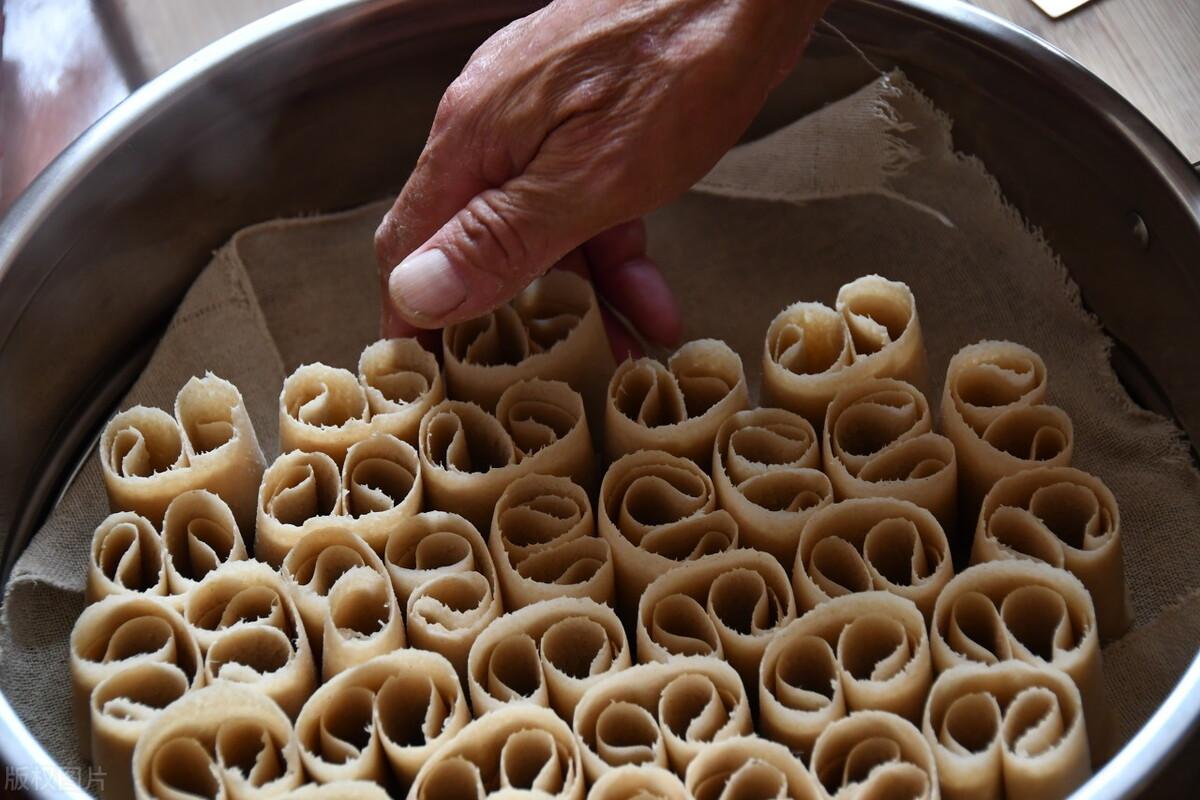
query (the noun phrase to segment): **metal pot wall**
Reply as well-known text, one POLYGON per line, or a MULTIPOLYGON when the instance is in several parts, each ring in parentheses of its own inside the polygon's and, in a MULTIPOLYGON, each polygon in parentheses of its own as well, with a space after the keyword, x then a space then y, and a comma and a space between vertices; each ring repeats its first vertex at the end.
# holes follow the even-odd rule
MULTIPOLYGON (((352 206, 395 191, 421 147, 441 91, 488 32, 541 4, 530 0, 406 0, 343 0, 286 9, 216 43, 142 88, 87 132, 40 177, 0 224, 0 538, 5 576, 122 392, 129 386, 177 302, 210 253, 241 226, 277 216, 352 206), (157 270, 136 272, 126 266, 131 253, 152 257, 157 270)), ((1118 341, 1113 363, 1137 400, 1177 418, 1194 441, 1200 441, 1200 351, 1178 332, 1192 330, 1200 302, 1200 182, 1179 153, 1132 107, 1081 67, 1037 39, 964 4, 939 0, 838 0, 827 18, 878 65, 898 65, 956 121, 956 145, 983 158, 1009 197, 1045 233, 1082 287, 1085 301, 1118 341)), ((1188 734, 1200 714, 1200 658, 1147 726, 1080 793, 1086 797, 1123 797, 1143 786, 1188 734)), ((862 84, 872 74, 829 32, 816 36, 808 58, 771 100, 750 135, 777 126, 862 84)), ((0 698, 0 758, 17 770, 58 769, 0 698)))

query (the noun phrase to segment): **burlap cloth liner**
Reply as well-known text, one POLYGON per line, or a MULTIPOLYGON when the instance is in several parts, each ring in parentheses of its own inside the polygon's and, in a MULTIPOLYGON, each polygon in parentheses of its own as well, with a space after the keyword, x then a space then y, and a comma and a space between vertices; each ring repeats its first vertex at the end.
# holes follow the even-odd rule
MULTIPOLYGON (((895 73, 782 130, 730 153, 696 189, 649 219, 652 253, 665 268, 685 310, 687 335, 722 337, 741 353, 756 392, 766 323, 794 298, 831 301, 842 282, 872 271, 909 283, 917 297, 935 384, 955 350, 981 338, 1010 338, 1041 352, 1049 368, 1051 399, 1070 413, 1076 426, 1076 464, 1104 478, 1121 503, 1127 576, 1131 583, 1136 628, 1105 651, 1105 674, 1124 742, 1159 705, 1194 655, 1200 638, 1200 560, 1195 557, 1194 531, 1200 530, 1200 483, 1172 423, 1132 405, 1107 364, 1107 338, 1078 303, 1076 288, 1053 253, 1005 202, 982 163, 953 151, 949 121, 895 73)), ((245 229, 220 250, 189 291, 151 361, 120 407, 141 403, 171 408, 176 390, 190 377, 211 370, 240 386, 269 459, 277 452, 276 400, 284 375, 303 362, 318 361, 353 369, 360 349, 377 335, 377 299, 371 236, 384 204, 335 215, 264 223, 245 229)), ((70 768, 80 765, 68 707, 67 641, 82 606, 87 544, 107 509, 96 456, 91 457, 14 568, 0 617, 0 689, 51 755, 70 768)))

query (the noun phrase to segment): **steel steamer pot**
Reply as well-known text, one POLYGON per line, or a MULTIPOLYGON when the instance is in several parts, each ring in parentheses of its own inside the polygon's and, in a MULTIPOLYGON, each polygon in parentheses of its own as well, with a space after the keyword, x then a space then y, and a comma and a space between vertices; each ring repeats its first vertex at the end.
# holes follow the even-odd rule
MULTIPOLYGON (((88 131, 45 171, 0 223, 0 544, 4 578, 140 368, 179 300, 212 251, 243 225, 279 216, 352 206, 395 192, 422 147, 440 93, 488 33, 541 4, 533 0, 335 0, 294 5, 215 43, 143 87, 88 131), (154 270, 129 269, 130 253, 154 270)), ((1115 341, 1113 365, 1137 401, 1178 419, 1194 443, 1200 442, 1200 349, 1192 346, 1200 299, 1200 181, 1176 149, 1126 101, 1073 61, 1036 38, 972 7, 946 0, 838 0, 827 19, 877 66, 899 66, 955 120, 955 146, 982 157, 1010 200, 1044 231, 1115 341)), ((1122 797, 1142 789, 1190 734, 1200 714, 1199 658, 1146 726, 1080 792, 1081 797, 1122 797)), ((861 85, 874 74, 830 28, 822 27, 800 68, 774 95, 749 135, 765 132, 861 85)), ((48 775, 58 769, 0 696, 0 760, 20 774, 48 775)))

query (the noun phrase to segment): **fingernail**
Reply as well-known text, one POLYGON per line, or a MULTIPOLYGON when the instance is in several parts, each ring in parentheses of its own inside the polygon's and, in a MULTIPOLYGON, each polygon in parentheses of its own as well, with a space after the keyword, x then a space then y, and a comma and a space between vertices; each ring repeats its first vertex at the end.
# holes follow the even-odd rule
POLYGON ((402 311, 410 312, 414 316, 423 318, 436 319, 458 307, 466 300, 467 287, 442 251, 438 249, 430 249, 409 257, 392 270, 388 283, 388 290, 394 304, 402 311))

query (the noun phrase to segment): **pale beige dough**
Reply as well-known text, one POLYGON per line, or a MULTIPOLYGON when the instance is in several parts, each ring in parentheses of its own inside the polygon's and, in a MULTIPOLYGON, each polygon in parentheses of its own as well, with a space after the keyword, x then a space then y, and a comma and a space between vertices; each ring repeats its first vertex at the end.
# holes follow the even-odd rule
POLYGON ((357 780, 381 781, 393 775, 404 787, 410 786, 419 769, 440 746, 449 741, 472 719, 455 670, 443 656, 422 650, 406 649, 376 656, 327 680, 308 700, 298 715, 295 727, 300 756, 309 777, 322 782, 357 780))
POLYGON ((692 796, 685 788, 683 783, 678 776, 664 768, 651 765, 625 765, 608 771, 592 784, 587 795, 588 800, 692 800, 692 796))
POLYGON ((973 664, 954 667, 942 673, 933 685, 924 716, 923 729, 937 763, 942 795, 948 800, 973 800, 977 798, 1056 800, 1067 797, 1090 777, 1090 759, 1081 698, 1077 687, 1067 674, 1051 667, 1035 666, 1016 661, 1006 661, 991 665, 973 664))
POLYGON ((888 591, 911 600, 928 618, 940 593, 954 573, 947 539, 937 519, 927 510, 907 501, 888 498, 861 498, 841 501, 821 509, 810 518, 801 534, 793 572, 793 583, 798 606, 803 612, 832 597, 875 589, 888 591))
POLYGON ((817 737, 828 724, 854 711, 871 709, 889 711, 919 723, 933 675, 925 618, 911 601, 888 592, 872 591, 836 597, 820 604, 778 632, 768 643, 762 658, 759 685, 759 713, 761 733, 807 757, 817 737))
POLYGON ((488 544, 497 572, 505 607, 514 610, 538 601, 562 597, 584 597, 610 605, 615 603, 615 580, 611 549, 607 541, 597 536, 593 511, 586 490, 566 477, 530 474, 519 478, 507 486, 497 502, 491 525, 488 544))
POLYGON ((931 651, 935 670, 940 672, 960 664, 978 663, 989 664, 1011 660, 1060 669, 1073 679, 1081 694, 1093 765, 1102 762, 1110 753, 1112 742, 1112 710, 1105 697, 1100 646, 1094 608, 1090 594, 1078 579, 1066 571, 1027 558, 989 562, 970 567, 948 583, 938 599, 931 622, 931 651))
POLYGON ((340 465, 350 445, 365 438, 371 434, 370 414, 366 392, 354 374, 346 370, 315 363, 302 365, 285 379, 279 400, 279 427, 281 452, 286 453, 295 450, 311 453, 323 452, 340 465))
POLYGON ((135 406, 112 417, 102 433, 99 445, 100 462, 111 511, 135 511, 160 526, 168 503, 178 495, 192 489, 208 489, 225 499, 243 530, 253 528, 255 515, 254 497, 265 467, 265 460, 239 390, 229 382, 209 373, 203 378, 191 378, 178 392, 173 417, 160 409, 135 406))
POLYGON ((866 800, 870 798, 901 797, 917 800, 937 800, 940 796, 938 770, 929 744, 914 724, 888 711, 856 711, 830 724, 816 739, 809 767, 828 795, 835 800, 866 800))
POLYGON ((138 800, 151 798, 205 796, 234 799, 282 797, 303 783, 303 774, 291 721, 275 703, 252 687, 223 682, 187 694, 151 719, 135 748, 132 766, 138 800))
POLYGON ((716 508, 716 496, 711 479, 700 467, 690 460, 661 451, 646 450, 628 454, 611 464, 600 487, 598 531, 612 549, 616 579, 618 610, 629 617, 635 615, 642 592, 657 576, 681 563, 736 548, 738 544, 737 524, 729 513, 716 508))
POLYGON ((1046 467, 1027 470, 998 480, 984 499, 972 549, 972 563, 1014 558, 1033 558, 1068 570, 1082 581, 1092 596, 1102 641, 1118 639, 1131 624, 1130 596, 1125 580, 1120 533, 1120 513, 1115 497, 1100 478, 1070 467, 1046 467))
POLYGON ((740 736, 722 740, 704 747, 687 767, 685 784, 690 797, 699 800, 819 800, 822 794, 819 786, 800 760, 786 746, 755 736, 740 736))
POLYGON ((504 391, 512 384, 532 377, 566 382, 583 397, 589 420, 596 423, 603 418, 605 390, 615 366, 591 282, 565 270, 554 270, 533 282, 510 302, 489 314, 443 329, 443 348, 448 396, 454 399, 474 402, 488 410, 494 409, 504 391))
POLYGON ((760 662, 769 641, 796 618, 796 606, 786 572, 770 554, 748 549, 738 549, 708 556, 676 567, 656 578, 645 590, 638 606, 636 637, 638 657, 641 661, 666 661, 678 655, 699 655, 723 659, 735 668, 750 691, 757 692, 760 662))
POLYGON ((293 800, 389 800, 390 797, 383 787, 372 782, 348 780, 349 781, 334 781, 323 784, 307 784, 290 792, 288 796, 293 800))
POLYGON ((481 632, 471 647, 468 660, 468 687, 473 710, 476 716, 514 702, 530 702, 554 709, 568 724, 572 721, 575 707, 586 690, 607 676, 631 666, 630 648, 620 621, 611 607, 587 598, 562 597, 537 602, 503 615, 481 632))
POLYGON ((957 522, 957 464, 955 448, 949 439, 934 432, 929 404, 920 390, 905 381, 878 377, 845 387, 834 396, 827 410, 822 439, 822 462, 837 499, 869 497, 891 497, 910 501, 930 511, 946 530, 953 530, 957 522))
POLYGON ((341 507, 345 526, 357 534, 378 553, 382 553, 389 532, 399 521, 421 511, 423 491, 419 458, 415 448, 407 442, 387 433, 376 433, 350 447, 341 470, 341 507))
POLYGON ((576 707, 573 728, 581 748, 584 767, 590 781, 597 781, 609 770, 627 764, 653 764, 682 774, 688 764, 709 743, 752 732, 752 721, 744 687, 736 671, 725 662, 709 656, 683 656, 661 663, 639 664, 607 676, 587 690, 576 707))
POLYGON ((366 396, 371 426, 375 433, 385 433, 416 446, 420 420, 429 409, 445 398, 444 382, 434 354, 425 350, 415 338, 398 338, 378 341, 365 348, 358 361, 358 381, 363 387, 366 396))
POLYGON ((276 567, 280 566, 290 550, 310 531, 343 522, 341 480, 338 464, 324 452, 309 453, 294 451, 280 455, 264 474, 259 492, 258 511, 254 551, 256 557, 276 567))
POLYGON ((567 725, 550 710, 527 704, 513 704, 489 713, 471 722, 435 752, 419 771, 408 796, 414 800, 481 800, 485 798, 549 798, 567 800, 584 800, 586 786, 578 742, 567 725))
POLYGON ((605 455, 610 460, 641 449, 662 450, 703 463, 708 460, 718 428, 729 416, 749 407, 749 394, 740 357, 721 340, 702 339, 686 343, 669 358, 666 365, 648 357, 626 361, 618 366, 608 386, 604 421, 605 455))
POLYGON ((162 597, 168 593, 168 582, 165 570, 162 542, 154 525, 148 520, 133 512, 115 512, 107 517, 94 531, 89 552, 85 594, 86 602, 92 603, 114 594, 142 594, 162 597))
POLYGON ((169 594, 178 602, 207 574, 225 563, 248 559, 248 553, 241 531, 230 509, 219 496, 205 490, 192 490, 176 497, 167 508, 162 527, 162 540, 165 573, 169 594))
POLYGON ((403 647, 406 642, 403 617, 388 571, 377 553, 361 538, 347 528, 330 527, 312 530, 290 551, 281 568, 285 583, 299 613, 314 651, 321 660, 323 679, 327 680, 342 671, 382 654, 403 647))
POLYGON ((798 414, 781 409, 759 408, 737 412, 729 417, 718 430, 712 453, 712 476, 719 506, 730 513, 738 524, 740 545, 772 553, 789 571, 793 564, 800 531, 809 517, 818 509, 833 502, 833 488, 825 474, 820 471, 820 443, 811 423, 798 414))

